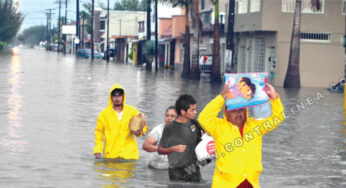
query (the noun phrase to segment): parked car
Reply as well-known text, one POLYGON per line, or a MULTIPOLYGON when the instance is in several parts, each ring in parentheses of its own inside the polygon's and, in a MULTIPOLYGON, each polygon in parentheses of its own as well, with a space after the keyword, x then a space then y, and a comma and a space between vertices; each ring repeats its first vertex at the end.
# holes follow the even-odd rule
POLYGON ((212 67, 212 56, 204 55, 202 56, 200 56, 199 61, 199 69, 201 73, 211 73, 212 67))
POLYGON ((109 48, 109 52, 107 54, 107 49, 104 53, 103 59, 107 59, 107 55, 110 57, 115 57, 116 52, 115 49, 116 48, 109 48))
MULTIPOLYGON (((78 49, 76 54, 78 58, 79 57, 90 58, 91 56, 91 49, 78 49)), ((95 49, 94 51, 94 58, 102 58, 101 54, 97 51, 95 49)))
MULTIPOLYGON (((45 48, 51 51, 53 51, 57 52, 58 50, 58 44, 53 44, 50 46, 47 47, 49 48, 45 48)), ((63 49, 60 45, 59 52, 62 52, 63 50, 63 49)))

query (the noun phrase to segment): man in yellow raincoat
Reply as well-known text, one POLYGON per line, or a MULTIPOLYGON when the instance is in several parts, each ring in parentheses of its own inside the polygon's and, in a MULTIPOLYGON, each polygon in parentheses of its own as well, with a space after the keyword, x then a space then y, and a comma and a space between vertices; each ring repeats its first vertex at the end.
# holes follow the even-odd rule
POLYGON ((261 163, 262 155, 262 136, 277 127, 285 119, 284 110, 279 96, 273 86, 266 84, 267 92, 270 98, 272 109, 272 115, 268 118, 261 120, 247 117, 247 109, 229 110, 224 110, 224 118, 217 118, 225 103, 225 98, 229 91, 226 84, 221 94, 215 97, 201 112, 198 119, 203 129, 214 138, 215 142, 216 155, 217 157, 212 186, 214 188, 224 188, 222 187, 237 188, 248 187, 259 188, 259 176, 263 168, 261 163))
MULTIPOLYGON (((129 124, 130 120, 135 116, 140 113, 136 108, 130 105, 126 104, 126 97, 124 88, 122 86, 115 84, 112 88, 109 93, 109 103, 107 107, 102 110, 97 119, 97 125, 95 129, 95 142, 94 153, 97 158, 101 158, 101 154, 103 151, 103 157, 106 158, 133 159, 138 159, 139 155, 137 146, 134 134, 130 133, 129 124)), ((145 126, 142 132, 137 131, 135 134, 136 136, 140 136, 147 132, 147 126, 145 126)))

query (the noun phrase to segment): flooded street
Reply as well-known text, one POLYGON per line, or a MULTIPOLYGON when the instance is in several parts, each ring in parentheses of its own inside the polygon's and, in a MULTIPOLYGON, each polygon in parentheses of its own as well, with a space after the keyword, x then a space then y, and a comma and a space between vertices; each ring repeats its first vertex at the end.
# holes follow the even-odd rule
MULTIPOLYGON (((115 82, 124 86, 128 103, 147 115, 149 129, 163 122, 165 109, 174 103, 178 96, 185 93, 192 94, 196 99, 199 112, 214 97, 221 92, 222 86, 210 84, 205 76, 199 81, 183 80, 177 72, 166 70, 160 70, 156 73, 147 72, 145 68, 111 62, 107 64, 104 60, 90 61, 52 52, 24 49, 19 49, 18 55, 0 54, 0 159, 0 187, 163 187, 176 187, 183 186, 169 182, 168 171, 147 169, 148 162, 152 155, 143 151, 142 146, 145 138, 137 138, 140 160, 134 161, 96 160, 93 153, 96 119, 101 110, 108 105, 108 95, 110 89, 115 82)), ((260 185, 265 188, 286 187, 284 188, 346 187, 346 126, 342 126, 343 116, 343 94, 329 93, 325 88, 303 88, 299 90, 289 90, 278 87, 277 90, 281 97, 288 118, 280 127, 263 137, 263 172, 260 178, 260 185)), ((202 169, 202 176, 208 183, 199 185, 188 184, 183 187, 210 187, 215 165, 210 164, 202 169)))

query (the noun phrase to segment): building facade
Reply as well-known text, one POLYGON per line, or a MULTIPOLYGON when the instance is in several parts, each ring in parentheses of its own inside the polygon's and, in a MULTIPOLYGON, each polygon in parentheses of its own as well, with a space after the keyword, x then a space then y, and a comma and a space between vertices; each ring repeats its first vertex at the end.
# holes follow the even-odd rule
MULTIPOLYGON (((130 40, 138 38, 138 34, 140 30, 139 21, 146 19, 146 12, 142 11, 121 11, 109 10, 110 17, 109 22, 109 44, 110 48, 115 48, 116 56, 116 60, 123 62, 127 60, 129 52, 131 51, 131 45, 128 44, 130 40)), ((99 22, 100 40, 100 51, 103 52, 106 50, 107 46, 107 10, 101 10, 100 13, 99 22)))
MULTIPOLYGON (((289 55, 295 5, 295 0, 238 0, 236 4, 235 25, 234 29, 235 33, 235 60, 234 72, 267 72, 271 76, 269 81, 278 86, 283 86, 288 64, 289 55)), ((301 30, 300 51, 300 78, 302 87, 329 87, 331 83, 337 82, 344 77, 344 56, 345 52, 342 43, 342 39, 345 32, 345 0, 320 0, 320 10, 316 9, 311 0, 302 0, 301 30)))
MULTIPOLYGON (((288 63, 295 6, 295 0, 236 0, 235 5, 234 28, 234 52, 233 64, 225 63, 225 46, 227 29, 228 13, 228 6, 229 0, 219 0, 220 21, 220 47, 221 73, 228 72, 240 73, 245 72, 267 72, 270 83, 279 86, 283 85, 287 69, 288 63)), ((345 51, 342 45, 342 41, 345 29, 346 0, 319 0, 321 10, 317 10, 316 5, 310 0, 302 0, 301 30, 300 51, 300 78, 302 87, 328 87, 333 83, 337 82, 344 77, 344 57, 345 51)), ((212 55, 214 7, 209 0, 200 0, 200 18, 203 24, 202 38, 200 42, 200 55, 212 55)), ((197 41, 190 42, 193 46, 197 41)))

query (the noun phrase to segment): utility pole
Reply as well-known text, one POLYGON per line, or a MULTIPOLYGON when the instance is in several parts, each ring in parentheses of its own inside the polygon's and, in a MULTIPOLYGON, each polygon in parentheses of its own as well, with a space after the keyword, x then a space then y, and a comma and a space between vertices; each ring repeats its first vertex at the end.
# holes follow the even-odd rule
POLYGON ((83 49, 84 47, 84 26, 85 18, 85 14, 83 14, 82 17, 82 24, 81 39, 81 43, 83 49))
MULTIPOLYGON (((344 33, 343 44, 345 49, 343 50, 345 50, 344 57, 344 61, 345 63, 346 51, 346 43, 345 45, 346 41, 345 42, 346 38, 346 15, 345 18, 345 28, 344 33)), ((346 63, 344 66, 344 78, 346 81, 346 63)), ((345 103, 345 108, 343 109, 346 109, 346 96, 344 97, 345 103)), ((344 94, 346 95, 346 93, 344 90, 344 94)), ((346 117, 346 114, 345 115, 346 117)))
POLYGON ((56 10, 54 9, 46 9, 46 12, 45 12, 47 16, 47 26, 46 30, 47 29, 46 33, 47 33, 46 37, 47 37, 46 39, 48 44, 49 44, 50 47, 51 45, 51 32, 50 34, 51 30, 51 17, 53 13, 52 14, 52 10, 56 10))
MULTIPOLYGON (((79 0, 76 0, 76 36, 79 40, 80 42, 80 32, 79 28, 80 26, 80 22, 79 7, 79 0)), ((80 43, 76 44, 76 51, 78 50, 79 44, 80 43)))
POLYGON ((57 48, 59 54, 60 52, 60 42, 61 28, 61 0, 56 0, 58 1, 54 2, 59 4, 59 8, 58 23, 58 50, 57 48))
MULTIPOLYGON (((65 16, 64 25, 67 25, 67 14, 68 0, 65 0, 65 16)), ((63 38, 64 44, 63 53, 66 54, 66 34, 63 34, 63 38)))
POLYGON ((235 4, 235 0, 229 0, 229 4, 228 17, 227 29, 226 44, 226 49, 233 50, 233 42, 234 26, 234 16, 235 4))
POLYGON ((109 0, 107 2, 107 47, 106 51, 107 57, 106 55, 107 59, 107 64, 109 61, 109 21, 110 17, 109 12, 109 0))
MULTIPOLYGON (((226 41, 226 45, 225 56, 226 66, 229 65, 230 65, 231 68, 233 64, 234 50, 234 46, 233 42, 234 34, 234 18, 235 4, 235 0, 229 0, 228 13, 227 28, 226 41)), ((231 69, 227 70, 227 68, 224 70, 229 71, 231 71, 231 69)))
POLYGON ((92 0, 92 7, 91 22, 91 59, 94 60, 94 0, 92 0))
POLYGON ((158 70, 158 60, 157 56, 158 52, 158 0, 155 0, 155 72, 159 71, 158 70))
POLYGON ((151 0, 147 0, 147 29, 146 31, 147 35, 146 33, 147 37, 147 40, 150 40, 151 38, 151 0))

